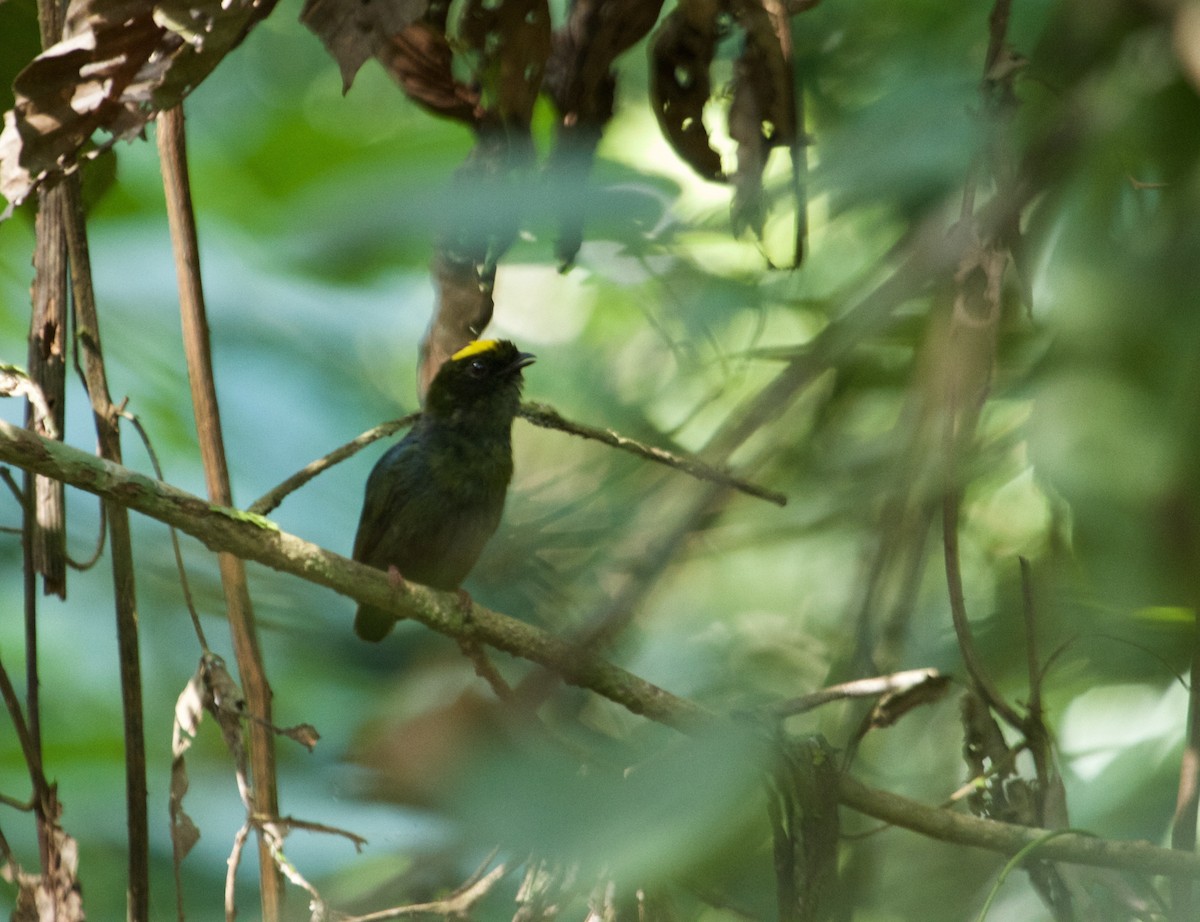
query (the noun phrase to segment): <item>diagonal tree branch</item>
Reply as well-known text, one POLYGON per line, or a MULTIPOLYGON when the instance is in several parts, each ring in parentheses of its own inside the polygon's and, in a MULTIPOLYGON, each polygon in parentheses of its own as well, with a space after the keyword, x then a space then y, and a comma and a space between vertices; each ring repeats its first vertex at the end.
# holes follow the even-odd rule
MULTIPOLYGON (((159 115, 157 137, 178 280, 183 338, 195 418, 209 497, 223 505, 233 505, 211 357, 209 329, 201 281, 198 240, 189 185, 183 105, 179 104, 159 115)), ((278 816, 274 739, 270 731, 272 693, 263 664, 243 561, 233 554, 220 553, 219 566, 235 654, 249 712, 256 718, 249 726, 254 803, 258 813, 271 818, 278 816)), ((282 884, 268 841, 260 826, 258 838, 262 915, 269 922, 279 918, 282 884)))
MULTIPOLYGON (((567 682, 593 691, 649 719, 687 732, 704 728, 724 717, 693 701, 676 695, 527 623, 476 605, 465 615, 458 594, 437 592, 412 584, 393 590, 386 573, 343 557, 283 531, 266 518, 214 504, 113 463, 0 421, 0 461, 55 479, 179 528, 217 552, 228 552, 327 587, 353 599, 408 617, 451 637, 472 639, 560 672, 567 682)), ((1012 855, 1045 837, 1046 830, 968 816, 866 786, 846 775, 839 780, 838 797, 843 806, 936 839, 1012 855)), ((1066 832, 1038 847, 1035 858, 1159 874, 1200 878, 1200 855, 1138 842, 1109 840, 1066 832)))
POLYGON ((715 718, 714 713, 698 704, 669 694, 661 688, 522 621, 475 605, 466 617, 457 593, 442 593, 410 583, 396 591, 383 571, 353 561, 283 531, 263 517, 221 506, 64 444, 51 442, 0 420, 0 460, 60 480, 175 527, 201 541, 213 552, 227 552, 326 587, 354 599, 418 621, 434 630, 457 639, 472 639, 555 670, 572 684, 588 688, 652 720, 684 729, 715 718))

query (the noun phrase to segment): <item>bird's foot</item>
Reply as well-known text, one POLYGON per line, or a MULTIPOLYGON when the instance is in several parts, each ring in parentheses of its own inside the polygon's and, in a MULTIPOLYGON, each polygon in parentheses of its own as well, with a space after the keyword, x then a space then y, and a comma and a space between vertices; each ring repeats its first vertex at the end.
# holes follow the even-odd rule
POLYGON ((457 596, 460 609, 463 615, 464 619, 469 619, 474 604, 471 596, 466 590, 460 587, 456 591, 457 596))
POLYGON ((389 584, 394 591, 399 592, 407 589, 407 582, 403 576, 395 565, 389 565, 387 569, 387 576, 389 584))

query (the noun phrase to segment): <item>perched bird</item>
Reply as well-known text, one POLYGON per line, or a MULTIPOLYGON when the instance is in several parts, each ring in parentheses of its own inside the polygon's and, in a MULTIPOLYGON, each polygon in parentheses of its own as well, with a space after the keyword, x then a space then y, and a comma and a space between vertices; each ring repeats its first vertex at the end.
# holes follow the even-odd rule
MULTIPOLYGON (((533 355, 519 351, 510 340, 478 340, 461 349, 443 364, 430 384, 421 416, 407 435, 380 458, 369 477, 353 551, 353 559, 398 574, 401 578, 443 590, 458 589, 499 524, 512 472, 511 425, 519 407, 523 369, 534 361, 533 355)), ((380 641, 393 629, 395 616, 377 608, 360 604, 355 619, 354 630, 363 640, 380 641)))

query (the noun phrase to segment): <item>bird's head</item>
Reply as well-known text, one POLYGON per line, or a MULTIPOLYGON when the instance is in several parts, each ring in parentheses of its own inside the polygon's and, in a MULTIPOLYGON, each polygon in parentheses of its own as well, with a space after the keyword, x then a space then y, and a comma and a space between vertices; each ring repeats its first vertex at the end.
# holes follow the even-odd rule
POLYGON ((437 418, 467 420, 488 419, 508 425, 518 410, 522 383, 522 369, 534 362, 535 356, 521 351, 509 340, 477 340, 460 349, 442 365, 430 385, 426 398, 424 411, 437 418))

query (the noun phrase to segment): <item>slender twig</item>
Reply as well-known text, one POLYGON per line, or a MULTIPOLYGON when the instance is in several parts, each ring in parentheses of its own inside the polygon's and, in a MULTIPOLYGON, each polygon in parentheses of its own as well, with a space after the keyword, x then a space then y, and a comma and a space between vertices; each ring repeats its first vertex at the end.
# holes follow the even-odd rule
MULTIPOLYGON (((469 636, 462 624, 462 604, 457 594, 436 592, 410 583, 403 594, 395 591, 385 572, 352 561, 282 531, 265 519, 214 505, 210 502, 58 442, 43 439, 0 420, 0 460, 116 501, 200 539, 213 550, 226 551, 334 590, 350 598, 420 622, 449 637, 469 636)), ((634 713, 686 732, 711 727, 722 718, 699 703, 676 695, 529 624, 476 605, 471 612, 470 636, 498 649, 559 671, 570 683, 592 690, 634 713)), ((939 839, 1012 854, 1045 831, 957 814, 874 789, 843 775, 839 782, 840 801, 858 811, 939 839)), ((1046 859, 1146 871, 1150 873, 1200 875, 1200 856, 1144 843, 1085 839, 1068 835, 1039 853, 1046 859)))
POLYGON ((46 780, 43 772, 41 754, 30 731, 15 690, 7 671, 0 660, 0 695, 3 699, 23 754, 33 790, 32 803, 36 805, 43 800, 46 789, 46 780))
MULTIPOLYGON (((159 115, 157 138, 178 281, 184 345, 199 442, 209 496, 220 505, 233 505, 212 366, 208 325, 202 290, 198 243, 188 179, 183 105, 177 105, 159 115)), ((249 713, 271 723, 271 693, 258 644, 253 610, 242 559, 229 554, 220 554, 219 566, 235 654, 249 713)), ((249 730, 255 809, 265 817, 278 814, 274 736, 259 723, 251 722, 249 730)), ((282 885, 267 838, 259 834, 259 857, 262 912, 265 922, 274 922, 279 916, 282 885)))
MULTIPOLYGON (((519 415, 532 424, 544 428, 554 429, 595 441, 677 469, 695 478, 722 484, 781 506, 786 505, 787 499, 783 494, 745 481, 699 460, 648 445, 608 429, 599 428, 569 420, 544 403, 522 403, 519 415)), ((265 515, 274 510, 285 497, 330 467, 345 460, 372 443, 412 424, 420 415, 416 413, 377 426, 310 463, 251 504, 247 511, 265 515)))
POLYGON ((246 511, 265 516, 278 507, 286 496, 298 489, 328 468, 347 459, 374 442, 413 424, 420 414, 413 413, 399 419, 380 424, 323 456, 313 461, 248 506, 246 511))
POLYGON ((902 692, 930 682, 946 679, 938 670, 929 668, 901 671, 888 675, 854 680, 834 685, 772 705, 769 710, 776 716, 790 716, 805 713, 830 702, 854 698, 875 697, 891 692, 902 692))
MULTIPOLYGON (((129 844, 128 918, 135 922, 149 919, 149 845, 145 745, 134 565, 128 511, 121 503, 111 502, 107 511, 114 590, 125 741, 127 820, 129 844)), ((63 179, 67 204, 66 225, 78 346, 84 356, 83 369, 86 388, 91 402, 102 457, 119 464, 122 457, 116 410, 109 391, 101 345, 99 324, 94 295, 79 172, 75 172, 63 179)))
POLYGON ((383 922, 415 915, 428 915, 449 918, 468 918, 472 907, 489 892, 508 872, 508 865, 501 863, 487 873, 474 879, 443 899, 425 903, 405 905, 363 915, 345 917, 341 922, 383 922))
POLYGON ((332 835, 348 839, 354 846, 356 851, 360 851, 368 843, 365 838, 349 830, 325 824, 304 820, 290 816, 282 816, 277 818, 275 822, 279 825, 291 829, 298 829, 310 832, 332 835))
POLYGON ((240 863, 245 844, 252 830, 252 823, 248 818, 238 830, 234 838, 230 854, 227 860, 227 868, 225 886, 225 914, 226 922, 235 922, 236 916, 236 873, 240 863))
POLYGON ((98 533, 95 545, 91 555, 86 560, 76 560, 68 553, 66 558, 68 566, 78 571, 86 571, 90 569, 101 559, 107 540, 107 510, 102 503, 99 512, 98 533))
POLYGON ((551 407, 541 403, 524 403, 518 415, 536 426, 554 429, 596 441, 631 453, 639 457, 675 468, 697 479, 713 482, 768 501, 784 507, 788 501, 784 494, 745 481, 695 458, 690 458, 649 445, 620 434, 611 429, 604 429, 568 420, 551 407))
POLYGON ((30 505, 25 491, 20 484, 18 484, 9 469, 5 468, 0 468, 0 478, 8 487, 24 513, 28 513, 30 509, 30 505))
MULTIPOLYGON (((182 594, 200 646, 204 653, 210 652, 191 591, 177 532, 173 527, 168 529, 175 560, 182 594)), ((137 416, 126 410, 122 410, 121 415, 133 425, 141 440, 148 456, 155 474, 160 480, 164 479, 163 471, 148 434, 137 416)))
POLYGON ((1001 695, 984 668, 977 652, 966 609, 959 558, 958 535, 959 496, 956 490, 952 489, 943 496, 943 549, 952 621, 964 664, 982 699, 1012 727, 1020 729, 1024 724, 1024 719, 1001 695))
POLYGON ((1046 833, 1023 847, 1011 857, 1002 870, 997 880, 991 889, 977 917, 977 922, 985 922, 990 908, 998 894, 1000 888, 1013 871, 1019 868, 1025 860, 1035 852, 1041 850, 1045 844, 1057 838, 1069 835, 1089 835, 1086 831, 1070 829, 1056 829, 1046 833))

